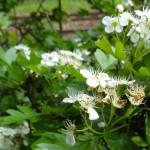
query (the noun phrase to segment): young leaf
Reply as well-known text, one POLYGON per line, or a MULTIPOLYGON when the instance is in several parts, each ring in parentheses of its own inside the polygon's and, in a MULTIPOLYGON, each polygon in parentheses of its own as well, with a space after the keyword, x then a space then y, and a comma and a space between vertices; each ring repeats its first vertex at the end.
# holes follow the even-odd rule
POLYGON ((138 146, 145 147, 149 145, 142 137, 138 136, 134 136, 132 139, 133 142, 138 146))
POLYGON ((117 42, 116 45, 115 53, 115 57, 119 59, 117 60, 122 60, 126 59, 126 53, 124 51, 124 47, 122 43, 121 42, 117 42))
POLYGON ((140 67, 139 71, 139 75, 142 76, 150 76, 150 74, 149 70, 145 67, 140 67))
POLYGON ((100 40, 100 39, 95 42, 96 45, 101 49, 108 54, 112 54, 113 56, 113 52, 110 44, 106 37, 104 37, 104 38, 100 40))
POLYGON ((112 56, 113 55, 106 54, 102 51, 99 49, 98 48, 94 54, 99 64, 103 70, 108 70, 106 69, 114 68, 114 64, 117 63, 117 59, 112 56))

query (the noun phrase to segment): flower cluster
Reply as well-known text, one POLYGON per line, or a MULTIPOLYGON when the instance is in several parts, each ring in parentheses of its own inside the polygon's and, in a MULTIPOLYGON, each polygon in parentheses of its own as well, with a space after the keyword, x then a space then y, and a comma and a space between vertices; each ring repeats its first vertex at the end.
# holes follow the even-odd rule
POLYGON ((0 149, 5 150, 18 150, 20 146, 20 143, 24 144, 26 146, 28 145, 28 141, 27 140, 26 135, 29 134, 30 130, 27 122, 24 122, 24 125, 13 129, 13 128, 4 127, 0 127, 0 149))
POLYGON ((119 12, 120 13, 113 17, 107 16, 105 16, 102 21, 102 22, 105 26, 105 30, 107 33, 111 33, 115 31, 115 32, 120 33, 124 31, 125 33, 127 32, 126 37, 127 36, 130 37, 131 41, 133 42, 135 46, 138 45, 139 42, 141 42, 143 43, 145 48, 149 48, 150 46, 150 30, 149 26, 150 20, 150 11, 148 7, 147 7, 141 11, 142 10, 136 10, 132 13, 128 12, 122 12, 123 10, 123 8, 119 5, 117 8, 119 12), (126 29, 130 29, 127 31, 126 32, 126 29), (129 26, 128 27, 128 28, 125 27, 129 26))
POLYGON ((68 64, 74 66, 74 68, 79 68, 81 64, 82 59, 83 60, 82 56, 77 54, 78 53, 68 51, 66 50, 61 50, 57 52, 56 51, 49 53, 43 53, 42 56, 41 64, 47 66, 52 66, 63 65, 61 66, 68 64))
POLYGON ((145 95, 144 91, 144 87, 136 85, 136 86, 134 85, 135 81, 136 80, 129 81, 124 78, 117 78, 111 77, 107 74, 103 72, 95 71, 91 70, 81 69, 80 72, 87 80, 86 81, 87 85, 92 89, 97 88, 97 92, 102 93, 104 93, 105 97, 100 99, 99 101, 101 104, 101 106, 105 106, 102 104, 105 103, 110 104, 112 101, 113 106, 117 108, 121 108, 124 107, 127 102, 127 100, 125 99, 121 99, 121 98, 117 93, 117 89, 119 85, 126 85, 128 88, 124 93, 127 97, 132 105, 140 105, 142 102, 145 95))

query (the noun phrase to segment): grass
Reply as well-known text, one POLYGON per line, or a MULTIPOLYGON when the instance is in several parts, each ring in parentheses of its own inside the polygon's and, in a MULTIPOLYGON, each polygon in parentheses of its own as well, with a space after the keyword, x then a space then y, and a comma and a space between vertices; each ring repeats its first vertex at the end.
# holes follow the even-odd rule
MULTIPOLYGON (((74 11, 78 11, 80 9, 84 9, 89 10, 90 8, 90 4, 84 0, 61 0, 62 4, 62 9, 69 13, 70 12, 74 11)), ((25 0, 24 2, 19 4, 20 5, 15 6, 17 7, 15 8, 17 13, 29 13, 35 11, 36 11, 39 6, 38 0, 25 0)), ((44 8, 50 11, 55 8, 58 7, 58 0, 45 0, 43 3, 44 8)))

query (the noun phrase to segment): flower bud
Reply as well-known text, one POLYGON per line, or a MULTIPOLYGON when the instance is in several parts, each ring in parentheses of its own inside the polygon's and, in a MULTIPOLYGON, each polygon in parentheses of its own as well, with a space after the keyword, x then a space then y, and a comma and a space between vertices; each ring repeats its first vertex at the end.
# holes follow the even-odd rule
POLYGON ((116 6, 116 10, 120 13, 122 13, 124 10, 124 8, 122 4, 119 4, 116 6))

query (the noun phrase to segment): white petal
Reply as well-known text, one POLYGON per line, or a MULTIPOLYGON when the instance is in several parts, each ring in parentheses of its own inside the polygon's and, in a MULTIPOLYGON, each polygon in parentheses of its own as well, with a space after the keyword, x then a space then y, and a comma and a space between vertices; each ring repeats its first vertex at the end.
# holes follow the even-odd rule
POLYGON ((75 143, 75 139, 73 135, 74 134, 67 134, 66 137, 66 143, 72 145, 76 144, 75 143))
POLYGON ((105 127, 105 123, 103 122, 99 122, 98 125, 98 127, 105 127))
POLYGON ((106 81, 104 80, 100 80, 100 83, 101 87, 105 88, 106 86, 106 81))
POLYGON ((137 43, 139 39, 139 35, 135 33, 134 32, 131 36, 131 40, 133 43, 137 43))
POLYGON ((99 73, 99 77, 106 81, 109 81, 110 79, 109 75, 105 73, 99 73))
POLYGON ((88 108, 87 114, 88 112, 89 116, 89 120, 95 120, 99 118, 99 116, 97 112, 92 108, 88 108))
POLYGON ((88 78, 86 81, 87 84, 92 87, 95 88, 99 85, 99 81, 97 79, 93 78, 88 78))
POLYGON ((112 21, 111 17, 107 16, 106 16, 102 19, 102 23, 105 25, 111 25, 112 21))
POLYGON ((115 26, 109 25, 105 27, 105 32, 110 33, 114 31, 114 27, 115 26))
POLYGON ((85 69, 81 69, 80 72, 85 78, 92 78, 93 76, 93 75, 90 71, 85 69))
POLYGON ((115 27, 115 29, 118 33, 122 32, 122 30, 123 28, 119 25, 115 27))
POLYGON ((67 103, 73 103, 77 100, 76 99, 70 98, 65 98, 65 100, 64 98, 62 102, 67 103))

